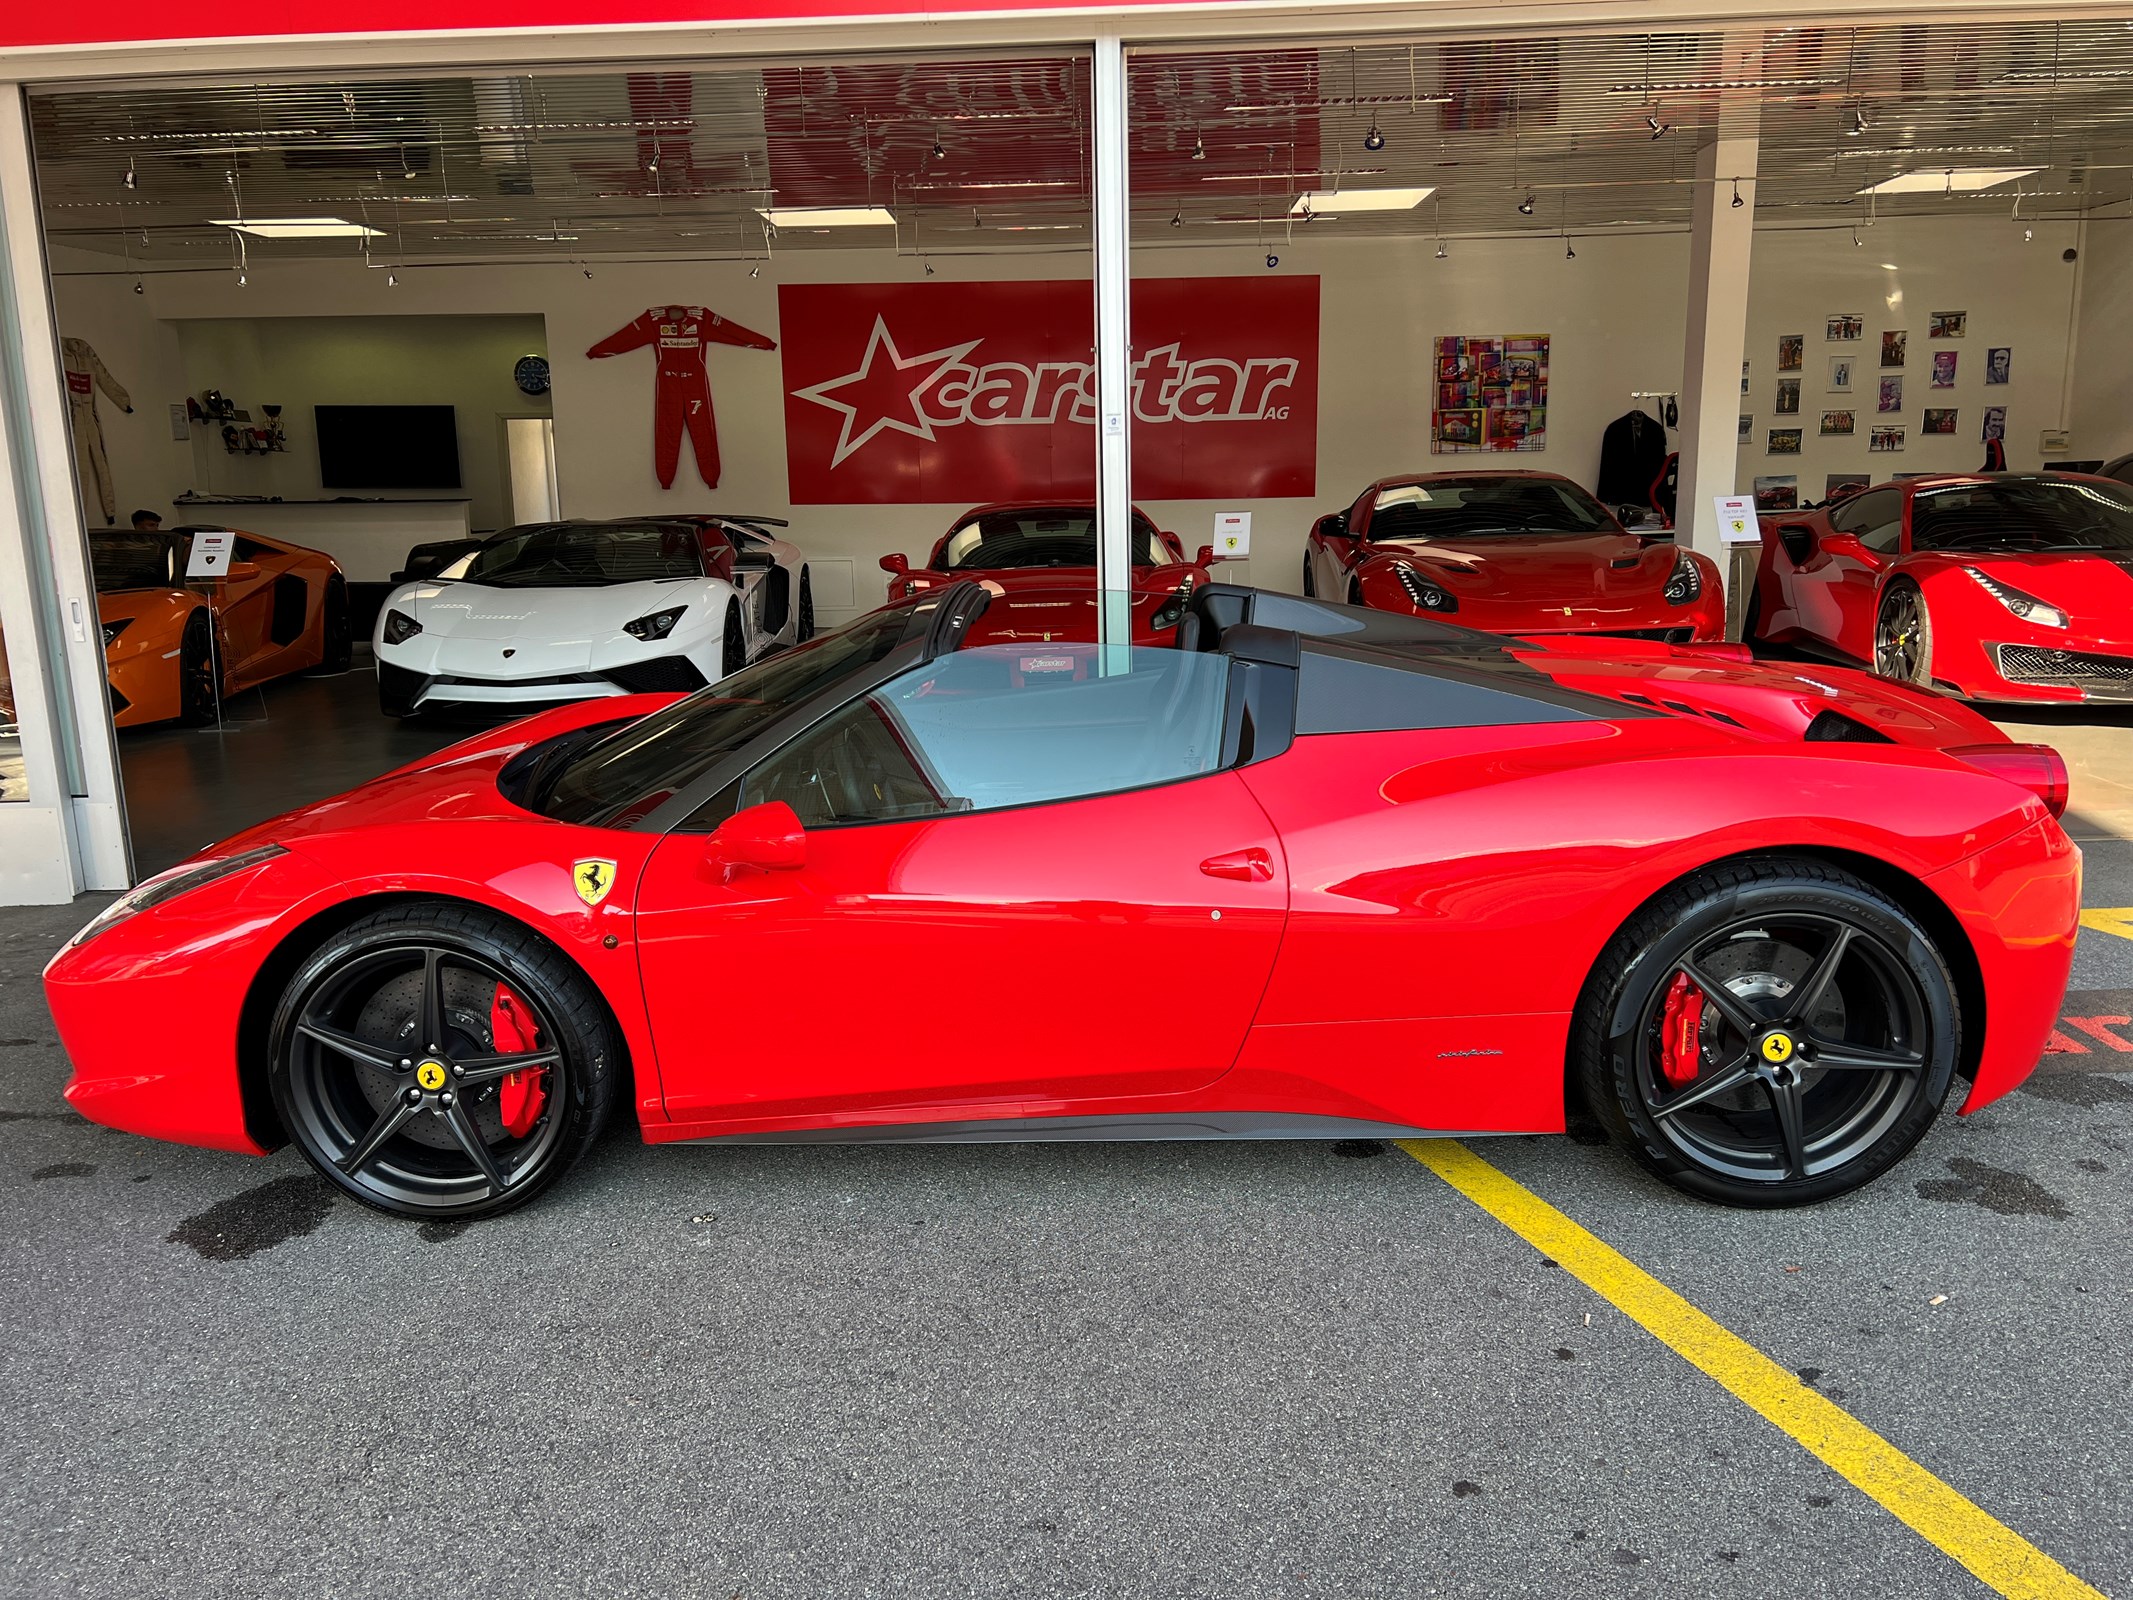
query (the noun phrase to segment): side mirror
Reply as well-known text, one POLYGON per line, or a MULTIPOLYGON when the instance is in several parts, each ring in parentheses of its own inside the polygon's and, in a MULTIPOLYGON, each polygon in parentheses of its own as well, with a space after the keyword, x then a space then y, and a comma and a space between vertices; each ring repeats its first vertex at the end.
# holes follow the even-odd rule
POLYGON ((879 565, 882 570, 893 575, 902 575, 910 569, 907 557, 900 552, 880 557, 879 565))
POLYGON ((1218 558, 1213 545, 1208 544, 1200 546, 1195 559, 1195 564, 1204 569, 1210 569, 1218 558))
POLYGON ((258 578, 261 574, 261 568, 254 562, 238 561, 231 564, 224 575, 227 581, 246 581, 258 578))
POLYGON ((1328 514, 1318 519, 1314 525, 1313 532, 1321 538, 1342 538, 1348 535, 1346 512, 1342 511, 1328 514))
POLYGON ((1157 536, 1159 540, 1172 555, 1181 560, 1185 554, 1181 539, 1175 532, 1159 530, 1157 536))
POLYGON ((730 882, 736 870, 789 871, 803 868, 807 856, 805 831, 795 811, 784 801, 770 801, 743 809, 727 819, 708 838, 705 860, 723 882, 730 882))

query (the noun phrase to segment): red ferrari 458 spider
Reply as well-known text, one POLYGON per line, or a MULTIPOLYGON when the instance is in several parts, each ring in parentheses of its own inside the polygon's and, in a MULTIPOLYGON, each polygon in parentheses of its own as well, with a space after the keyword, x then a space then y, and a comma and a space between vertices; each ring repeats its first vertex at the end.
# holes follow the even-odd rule
POLYGON ((1682 1190, 1735 1205, 1793 1205, 1852 1189, 1902 1157, 1963 1077, 1967 1111, 2005 1095, 2035 1066, 2067 982, 2079 904, 2079 855, 2057 823, 2065 775, 2050 751, 1996 741, 1945 752, 1900 743, 1861 724, 1805 739, 1756 730, 1659 664, 1644 690, 1571 688, 1502 640, 1440 624, 1223 585, 1201 586, 1170 648, 984 642, 987 588, 960 582, 902 601, 693 695, 579 703, 505 727, 219 845, 111 905, 48 966, 45 988, 75 1070, 66 1096, 86 1116, 129 1131, 244 1152, 292 1141, 334 1184, 374 1207, 431 1218, 497 1212, 543 1191, 627 1100, 648 1141, 736 1142, 1328 1137, 1557 1131, 1580 1096, 1638 1161, 1682 1190), (830 989, 894 991, 914 972, 953 975, 946 1004, 906 1015, 830 989), (715 1002, 705 974, 741 975, 715 1002))
MULTIPOLYGON (((1007 502, 981 506, 963 514, 936 544, 923 568, 914 569, 901 553, 881 558, 880 565, 889 576, 888 597, 891 602, 963 579, 985 582, 997 596, 1044 590, 1042 605, 1056 602, 1064 590, 1077 589, 1091 623, 1079 637, 1092 638, 1097 553, 1096 508, 1090 504, 1007 502)), ((1211 546, 1202 546, 1194 562, 1186 563, 1178 536, 1160 529, 1136 507, 1130 543, 1134 571, 1133 636, 1140 643, 1166 642, 1184 613, 1194 585, 1208 582, 1215 557, 1211 546)), ((1036 634, 1057 634, 1071 627, 1047 631, 1035 616, 1036 634)))
POLYGON ((1540 472, 1487 470, 1392 477, 1369 486, 1348 509, 1319 518, 1307 539, 1303 591, 1398 614, 1452 616, 1467 627, 1508 634, 1599 634, 1681 642, 1720 640, 1725 634, 1724 598, 1715 564, 1656 536, 1628 532, 1592 497, 1569 479, 1540 472))
POLYGON ((2133 488, 2094 476, 2010 474, 1923 478, 1881 485, 1815 510, 1764 516, 1758 581, 1749 601, 1744 636, 1867 663, 1881 676, 1986 701, 2133 701, 2133 488))

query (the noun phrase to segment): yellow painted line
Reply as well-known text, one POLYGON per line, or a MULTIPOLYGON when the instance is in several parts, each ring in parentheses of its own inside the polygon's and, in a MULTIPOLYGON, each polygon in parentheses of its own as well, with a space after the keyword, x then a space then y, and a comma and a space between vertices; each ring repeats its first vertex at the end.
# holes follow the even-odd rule
POLYGON ((2081 911, 2079 921, 2082 926, 2133 940, 2133 908, 2091 908, 2081 911))
POLYGON ((1555 1208, 1454 1140, 1398 1140, 1399 1146, 1476 1205, 1546 1255, 1994 1590, 2012 1600, 2107 1600, 2101 1594, 1877 1434, 1555 1208))

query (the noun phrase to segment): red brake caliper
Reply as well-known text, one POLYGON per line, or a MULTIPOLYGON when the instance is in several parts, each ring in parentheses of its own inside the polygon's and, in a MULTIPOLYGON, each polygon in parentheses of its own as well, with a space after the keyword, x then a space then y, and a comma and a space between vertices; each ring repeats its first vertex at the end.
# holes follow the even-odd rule
POLYGON ((1701 1073, 1700 1034, 1706 997, 1685 973, 1676 972, 1665 995, 1662 1025, 1661 1067, 1667 1080, 1674 1085, 1685 1085, 1694 1081, 1701 1073))
MULTIPOLYGON (((499 1107, 506 1130, 515 1138, 524 1138, 534 1126, 546 1101, 545 1068, 513 1071, 502 1078, 499 1087, 499 1107)), ((535 1049, 538 1031, 528 1004, 501 983, 494 993, 491 1013, 492 1049, 499 1054, 515 1054, 535 1049)))

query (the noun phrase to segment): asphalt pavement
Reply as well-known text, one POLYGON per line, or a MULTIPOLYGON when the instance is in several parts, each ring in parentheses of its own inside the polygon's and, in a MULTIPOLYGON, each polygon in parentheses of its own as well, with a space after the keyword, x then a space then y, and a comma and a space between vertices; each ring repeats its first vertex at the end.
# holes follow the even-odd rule
MULTIPOLYGON (((1316 1144, 645 1149, 621 1128, 552 1196, 495 1224, 411 1226, 338 1200, 288 1152, 262 1161, 156 1144, 90 1126, 57 1099, 66 1070, 35 982, 41 963, 102 901, 0 917, 0 1592, 30 1596, 1069 1596, 1978 1596, 1988 1587, 1395 1146, 1316 1144)), ((1947 1116, 1900 1168, 1865 1193, 1806 1211, 1746 1214, 1693 1203, 1650 1181, 1593 1135, 1473 1142, 1484 1155, 2101 1591, 2133 1598, 2133 1360, 2133 939, 2085 928, 2059 1049, 2026 1088, 1972 1119, 1947 1116)), ((2133 908, 2133 845, 2088 825, 2088 904, 2133 908)))

